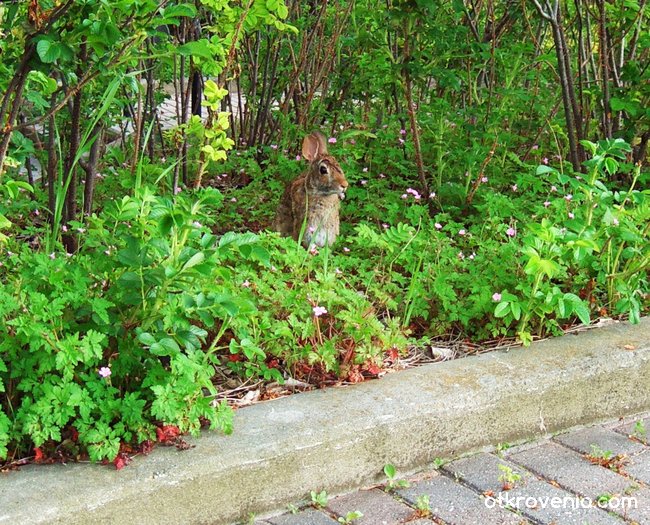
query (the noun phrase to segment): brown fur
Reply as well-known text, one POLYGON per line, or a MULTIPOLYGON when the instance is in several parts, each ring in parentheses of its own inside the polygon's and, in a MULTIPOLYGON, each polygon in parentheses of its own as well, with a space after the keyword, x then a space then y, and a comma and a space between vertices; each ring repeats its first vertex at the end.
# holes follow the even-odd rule
POLYGON ((303 139, 302 156, 310 162, 309 169, 287 186, 280 200, 274 223, 274 229, 284 235, 298 240, 304 225, 302 240, 304 246, 316 245, 320 247, 333 244, 339 233, 339 199, 342 199, 348 183, 339 164, 328 152, 325 138, 320 132, 314 132, 303 139))

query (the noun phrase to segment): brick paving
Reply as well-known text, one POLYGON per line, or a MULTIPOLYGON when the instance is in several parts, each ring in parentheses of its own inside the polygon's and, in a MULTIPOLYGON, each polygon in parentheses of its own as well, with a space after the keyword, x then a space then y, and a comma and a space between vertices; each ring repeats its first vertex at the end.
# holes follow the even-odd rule
POLYGON ((385 485, 330 499, 324 509, 316 509, 308 506, 296 512, 254 521, 258 525, 328 525, 344 523, 344 517, 354 510, 364 515, 349 523, 357 525, 525 525, 650 525, 650 415, 646 414, 639 417, 571 430, 547 439, 507 449, 499 453, 495 450, 452 460, 439 469, 423 472, 409 480, 409 486, 390 490, 385 485))

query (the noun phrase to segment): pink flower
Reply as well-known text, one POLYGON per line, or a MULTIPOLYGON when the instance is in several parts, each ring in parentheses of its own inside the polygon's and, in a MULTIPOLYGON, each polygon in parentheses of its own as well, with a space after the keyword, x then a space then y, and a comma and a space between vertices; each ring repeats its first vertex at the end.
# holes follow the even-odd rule
POLYGON ((458 235, 462 236, 466 235, 466 230, 464 229, 460 229, 458 233, 458 235))
POLYGON ((406 130, 404 129, 400 129, 400 134, 402 135, 406 135, 406 130))
POLYGON ((429 199, 434 199, 436 197, 436 193, 435 192, 431 192, 429 196, 429 199))
POLYGON ((438 230, 442 229, 442 225, 440 223, 436 222, 434 226, 438 230))
POLYGON ((405 142, 405 140, 401 138, 398 139, 398 140, 400 144, 404 144, 405 142))
POLYGON ((570 219, 574 219, 575 217, 574 213, 570 212, 569 211, 568 216, 570 219))
POLYGON ((470 260, 474 260, 474 259, 476 256, 475 252, 472 252, 469 257, 470 260))
POLYGON ((385 223, 383 223, 382 226, 384 229, 388 229, 389 227, 389 225, 385 223))
POLYGON ((99 368, 98 372, 101 377, 104 378, 110 377, 112 373, 110 367, 107 366, 99 368))
POLYGON ((300 161, 301 159, 301 155, 296 155, 295 159, 296 161, 300 161))
POLYGON ((360 184, 365 186, 367 184, 367 180, 363 179, 365 180, 361 180, 360 183, 360 184))
POLYGON ((518 188, 517 184, 515 184, 511 186, 512 191, 516 192, 518 189, 518 188))
POLYGON ((550 201, 545 201, 543 204, 545 208, 548 208, 550 205, 551 204, 550 201))
POLYGON ((53 260, 56 258, 55 252, 51 252, 53 253, 49 254, 49 258, 53 260))
POLYGON ((315 231, 315 227, 313 226, 309 226, 308 228, 308 232, 310 233, 314 233, 315 231))
POLYGON ((460 260, 464 260, 465 258, 465 257, 462 251, 458 253, 458 257, 460 260))
POLYGON ((380 173, 378 177, 382 179, 386 177, 385 174, 381 173, 380 173))
POLYGON ((229 200, 234 203, 235 202, 237 202, 237 199, 234 197, 233 197, 229 200))
POLYGON ((201 228, 202 226, 202 225, 199 221, 195 221, 191 224, 196 228, 201 228))
POLYGON ((407 199, 408 197, 408 196, 406 193, 401 195, 401 199, 407 199))
POLYGON ((309 253, 313 256, 314 256, 318 255, 319 252, 317 247, 315 244, 310 246, 309 253))
POLYGON ((568 194, 564 197, 566 201, 571 201, 573 197, 572 194, 568 194))
POLYGON ((68 230, 67 226, 66 225, 62 225, 61 228, 61 229, 63 232, 67 232, 68 230))
POLYGON ((553 192, 557 192, 557 187, 554 185, 552 185, 550 191, 553 192))
POLYGON ((612 222, 614 226, 618 226, 619 224, 619 220, 617 218, 613 218, 613 221, 612 222))
POLYGON ((548 165, 549 161, 547 157, 545 157, 542 159, 542 163, 546 165, 548 165))
POLYGON ((487 176, 483 176, 481 179, 482 184, 483 183, 487 183, 488 182, 488 178, 487 176))
POLYGON ((333 144, 335 144, 337 141, 338 140, 334 137, 330 137, 328 140, 328 143, 333 144))
POLYGON ((351 252, 349 251, 351 250, 347 247, 343 247, 343 251, 347 253, 351 252))
POLYGON ((37 209, 34 210, 34 215, 38 216, 40 215, 40 211, 37 209))
POLYGON ((314 306, 313 309, 313 314, 315 317, 319 317, 325 314, 327 314, 327 310, 325 307, 319 306, 314 306))
POLYGON ((182 188, 178 187, 174 190, 174 194, 179 194, 182 190, 182 188))
POLYGON ((368 171, 368 167, 364 167, 362 170, 362 172, 367 173, 368 171))
POLYGON ((242 282, 241 286, 245 288, 249 288, 251 285, 251 284, 248 280, 244 280, 246 281, 242 282))
POLYGON ((502 296, 500 293, 496 292, 492 295, 492 300, 496 302, 497 302, 501 301, 502 297, 502 296))
POLYGON ((533 150, 537 150, 539 149, 539 145, 535 144, 534 144, 531 149, 533 150))
POLYGON ((351 145, 355 145, 356 143, 355 139, 351 138, 350 140, 349 138, 349 142, 351 145))
POLYGON ((506 232, 507 236, 511 237, 515 237, 516 235, 516 231, 513 227, 509 227, 506 232))
POLYGON ((276 150, 278 149, 278 145, 274 144, 271 144, 270 147, 271 149, 276 150))

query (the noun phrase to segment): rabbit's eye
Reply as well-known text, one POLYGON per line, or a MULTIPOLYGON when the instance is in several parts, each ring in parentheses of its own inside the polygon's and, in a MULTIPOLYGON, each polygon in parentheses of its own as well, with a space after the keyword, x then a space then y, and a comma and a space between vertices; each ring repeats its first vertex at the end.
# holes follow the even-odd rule
POLYGON ((328 169, 326 165, 320 165, 319 169, 320 173, 320 174, 325 175, 328 173, 328 169))

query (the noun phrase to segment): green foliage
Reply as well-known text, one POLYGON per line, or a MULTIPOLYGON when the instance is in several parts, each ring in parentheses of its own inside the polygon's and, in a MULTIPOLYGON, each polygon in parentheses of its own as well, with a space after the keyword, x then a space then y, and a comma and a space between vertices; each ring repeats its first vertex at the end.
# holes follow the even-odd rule
POLYGON ((338 522, 344 525, 351 525, 353 524, 355 520, 362 518, 365 515, 359 511, 351 511, 347 513, 346 514, 346 515, 337 519, 338 522))
POLYGON ((395 466, 391 464, 385 464, 383 471, 387 478, 387 482, 386 487, 389 490, 396 490, 402 488, 407 488, 409 485, 409 481, 402 479, 396 479, 397 472, 395 466))
POLYGON ((515 486, 522 478, 521 474, 514 470, 510 467, 503 464, 499 464, 498 468, 501 472, 497 480, 502 483, 504 490, 509 490, 515 487, 515 486))
POLYGON ((322 508, 326 507, 329 498, 325 490, 321 491, 322 492, 311 491, 310 494, 312 505, 316 508, 322 508))
MULTIPOLYGON (((599 316, 627 317, 634 323, 648 310, 649 213, 647 160, 649 83, 647 21, 636 2, 607 4, 609 46, 603 47, 596 23, 587 29, 595 45, 585 47, 573 31, 565 34, 577 83, 579 120, 583 128, 579 171, 565 161, 570 133, 563 118, 550 30, 532 39, 528 23, 537 15, 528 3, 497 3, 468 9, 463 1, 444 4, 360 2, 314 6, 280 1, 119 2, 16 2, 0 5, 0 439, 0 458, 27 456, 31 450, 63 447, 66 456, 110 460, 170 425, 195 434, 203 424, 231 432, 232 412, 220 399, 222 377, 281 382, 290 376, 319 385, 378 376, 411 346, 426 347, 434 338, 452 336, 477 341, 516 337, 524 344, 599 316), (333 248, 306 251, 295 242, 267 231, 284 185, 306 168, 297 158, 301 137, 312 126, 329 133, 332 153, 340 160, 351 186, 341 206, 341 236, 333 248), (78 213, 92 192, 74 193, 87 180, 89 155, 99 128, 110 132, 112 144, 100 152, 93 210, 78 213), (202 117, 181 110, 191 99, 187 79, 195 73, 203 74, 202 117), (614 82, 589 68, 601 62, 600 49, 610 49, 618 57, 614 82), (178 115, 174 126, 159 126, 156 110, 176 98, 178 115), (36 159, 54 180, 23 179, 36 159), (405 91, 408 77, 417 107, 407 107, 405 91), (71 130, 75 105, 79 104, 79 130, 71 130), (218 189, 188 190, 201 185, 218 189)), ((565 21, 581 20, 581 3, 566 5, 565 21)), ((400 486, 394 467, 385 466, 389 489, 400 486)))

